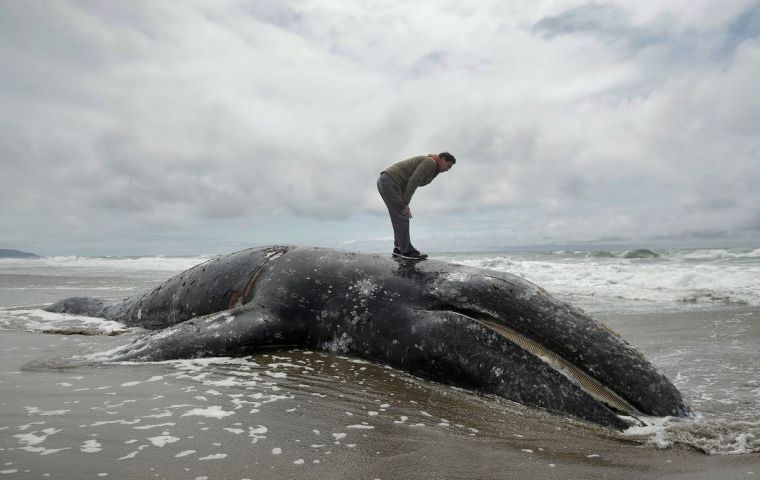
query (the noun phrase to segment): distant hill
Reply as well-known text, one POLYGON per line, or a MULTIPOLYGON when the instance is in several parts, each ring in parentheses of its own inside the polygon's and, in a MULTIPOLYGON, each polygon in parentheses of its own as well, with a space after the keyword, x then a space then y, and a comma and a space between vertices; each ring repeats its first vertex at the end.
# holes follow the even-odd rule
POLYGON ((23 252, 18 250, 8 249, 0 249, 0 258, 41 258, 37 255, 32 253, 23 252))

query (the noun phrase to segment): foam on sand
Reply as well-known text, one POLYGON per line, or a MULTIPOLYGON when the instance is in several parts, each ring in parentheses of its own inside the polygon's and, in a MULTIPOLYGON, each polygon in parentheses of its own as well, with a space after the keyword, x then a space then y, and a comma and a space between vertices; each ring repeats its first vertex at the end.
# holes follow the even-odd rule
POLYGON ((93 317, 49 312, 39 308, 0 308, 0 330, 21 330, 33 332, 78 335, 118 335, 134 331, 119 322, 93 317))
POLYGON ((220 419, 234 414, 236 412, 222 410, 222 406, 210 406, 206 408, 198 408, 192 409, 182 414, 182 417, 191 416, 199 416, 211 418, 215 418, 220 419))

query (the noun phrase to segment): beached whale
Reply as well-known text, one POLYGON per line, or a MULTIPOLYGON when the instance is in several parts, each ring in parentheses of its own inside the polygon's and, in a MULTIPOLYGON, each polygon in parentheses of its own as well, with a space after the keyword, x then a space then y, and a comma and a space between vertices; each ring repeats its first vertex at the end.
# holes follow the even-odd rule
POLYGON ((47 308, 51 311, 96 316, 155 331, 108 355, 110 360, 154 360, 248 354, 266 347, 293 347, 328 350, 356 356, 392 366, 424 378, 500 396, 527 405, 622 430, 630 424, 620 415, 688 416, 689 410, 675 386, 620 336, 568 304, 552 297, 545 290, 515 275, 435 261, 409 262, 386 256, 359 254, 320 248, 275 246, 245 250, 212 260, 185 271, 144 294, 117 301, 82 298, 66 299, 47 308))

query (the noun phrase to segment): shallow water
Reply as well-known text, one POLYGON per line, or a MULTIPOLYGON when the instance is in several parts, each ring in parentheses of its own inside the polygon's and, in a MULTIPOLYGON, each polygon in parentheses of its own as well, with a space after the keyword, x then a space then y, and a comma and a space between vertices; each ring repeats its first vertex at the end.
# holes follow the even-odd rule
POLYGON ((744 454, 760 451, 760 353, 756 344, 760 336, 760 309, 753 307, 728 307, 723 309, 696 309, 678 312, 612 314, 607 312, 595 314, 595 318, 610 325, 654 363, 679 389, 695 414, 694 418, 680 422, 666 423, 664 427, 655 427, 641 430, 653 443, 665 447, 675 442, 681 442, 709 454, 744 454))

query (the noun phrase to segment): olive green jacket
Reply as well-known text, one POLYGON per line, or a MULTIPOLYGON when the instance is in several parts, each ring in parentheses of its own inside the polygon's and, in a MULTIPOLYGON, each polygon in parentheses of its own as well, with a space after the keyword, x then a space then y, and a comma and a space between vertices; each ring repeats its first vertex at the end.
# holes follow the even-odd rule
POLYGON ((439 171, 436 161, 431 156, 416 156, 396 163, 384 170, 387 173, 399 184, 403 193, 404 204, 408 206, 414 193, 417 188, 428 184, 438 175, 439 171))

